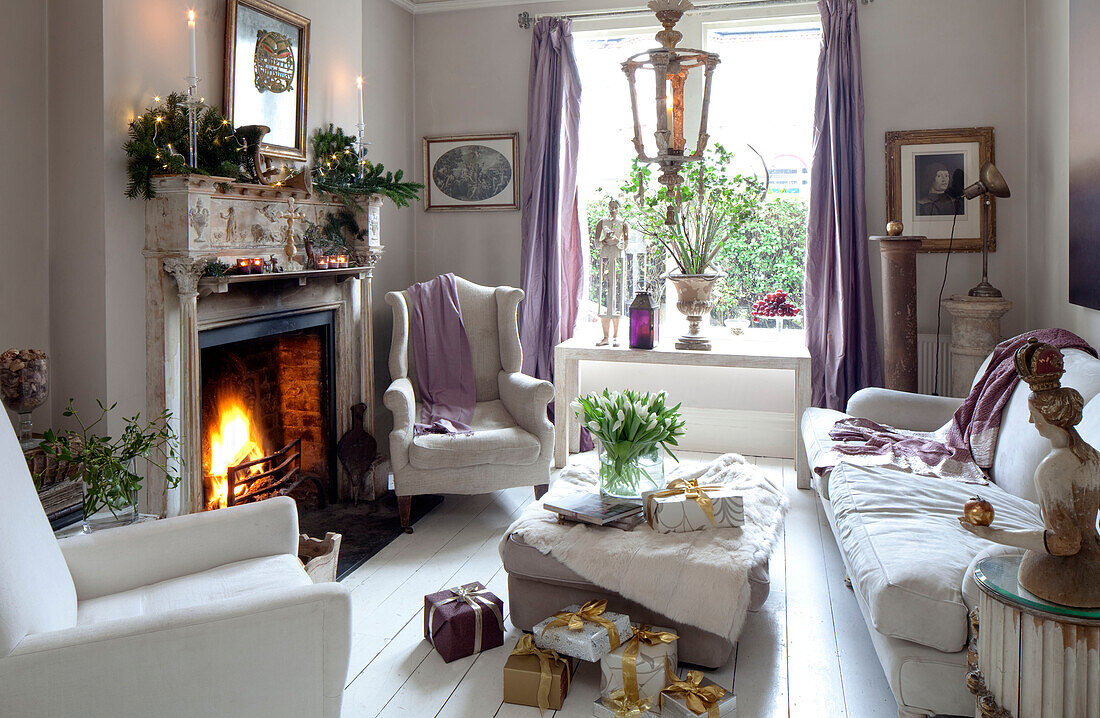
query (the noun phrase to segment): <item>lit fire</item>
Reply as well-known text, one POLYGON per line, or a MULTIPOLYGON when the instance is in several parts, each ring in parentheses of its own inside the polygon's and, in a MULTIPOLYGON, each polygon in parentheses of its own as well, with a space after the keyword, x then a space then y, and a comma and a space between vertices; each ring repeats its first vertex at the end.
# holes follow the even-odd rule
MULTIPOLYGON (((228 478, 228 469, 233 466, 264 457, 262 441, 246 408, 237 400, 224 403, 220 416, 219 426, 212 429, 210 441, 211 451, 210 469, 208 473, 210 481, 210 493, 207 498, 207 509, 224 508, 227 504, 228 478)), ((260 473, 262 468, 258 465, 250 469, 250 474, 260 473)), ((237 494, 244 488, 237 486, 237 494)))

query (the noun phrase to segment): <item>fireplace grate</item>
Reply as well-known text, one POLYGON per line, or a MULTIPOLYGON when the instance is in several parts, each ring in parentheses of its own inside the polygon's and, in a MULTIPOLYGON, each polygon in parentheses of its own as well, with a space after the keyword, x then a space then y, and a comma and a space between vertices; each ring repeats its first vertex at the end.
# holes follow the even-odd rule
POLYGON ((231 506, 254 502, 275 496, 286 495, 301 485, 305 480, 313 483, 317 490, 318 508, 325 508, 327 504, 327 497, 324 485, 320 478, 303 474, 301 467, 302 456, 301 445, 301 436, 273 454, 229 467, 227 474, 227 491, 226 504, 231 506))

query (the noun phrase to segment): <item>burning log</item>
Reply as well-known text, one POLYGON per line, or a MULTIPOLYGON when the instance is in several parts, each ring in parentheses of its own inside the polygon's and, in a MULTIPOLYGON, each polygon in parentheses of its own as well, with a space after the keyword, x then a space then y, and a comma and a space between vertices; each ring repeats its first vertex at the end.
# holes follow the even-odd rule
POLYGON ((226 506, 233 506, 287 494, 299 486, 304 481, 309 481, 315 484, 317 491, 318 508, 325 508, 327 501, 326 491, 322 481, 317 477, 303 475, 301 469, 301 438, 299 437, 283 448, 271 455, 251 460, 229 467, 227 474, 226 506))

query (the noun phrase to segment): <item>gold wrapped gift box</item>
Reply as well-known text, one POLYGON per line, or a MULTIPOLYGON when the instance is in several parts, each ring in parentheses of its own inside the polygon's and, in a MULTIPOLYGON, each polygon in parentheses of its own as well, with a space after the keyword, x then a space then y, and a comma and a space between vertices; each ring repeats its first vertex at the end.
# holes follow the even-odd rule
POLYGON ((503 702, 512 704, 541 707, 541 709, 560 710, 567 695, 575 666, 575 660, 568 657, 552 656, 540 657, 536 652, 522 653, 525 641, 530 642, 530 636, 525 636, 517 647, 516 652, 509 656, 503 668, 503 702), (549 691, 542 697, 544 705, 540 705, 540 690, 548 683, 549 691), (544 683, 546 673, 549 673, 549 680, 544 683))

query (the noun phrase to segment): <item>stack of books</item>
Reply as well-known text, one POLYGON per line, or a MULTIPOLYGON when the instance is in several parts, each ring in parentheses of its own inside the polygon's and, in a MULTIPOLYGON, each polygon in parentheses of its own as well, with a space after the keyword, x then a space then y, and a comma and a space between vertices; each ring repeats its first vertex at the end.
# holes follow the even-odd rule
POLYGON ((612 497, 593 492, 578 492, 549 497, 544 502, 543 506, 547 510, 558 514, 560 520, 584 523, 592 525, 613 527, 629 531, 639 524, 644 522, 643 507, 640 501, 612 497))

